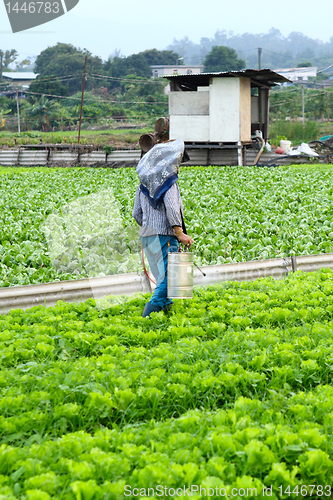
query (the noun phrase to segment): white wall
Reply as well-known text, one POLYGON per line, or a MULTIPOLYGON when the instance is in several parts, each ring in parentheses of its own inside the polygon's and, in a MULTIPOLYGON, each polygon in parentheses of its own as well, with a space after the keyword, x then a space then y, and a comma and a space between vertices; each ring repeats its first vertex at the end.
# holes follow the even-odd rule
POLYGON ((251 84, 249 78, 229 77, 212 77, 209 87, 199 87, 199 91, 173 91, 169 93, 170 138, 178 138, 188 142, 226 142, 251 141, 251 84))
POLYGON ((207 142, 210 140, 209 129, 209 115, 203 115, 199 116, 191 115, 190 117, 186 116, 174 115, 170 115, 170 139, 181 139, 187 142, 207 142))
POLYGON ((202 92, 171 92, 169 95, 169 115, 209 115, 209 88, 208 91, 202 92))
POLYGON ((240 138, 240 122, 239 118, 240 110, 240 83, 239 78, 230 77, 222 78, 215 77, 211 79, 210 90, 210 142, 237 142, 240 138))

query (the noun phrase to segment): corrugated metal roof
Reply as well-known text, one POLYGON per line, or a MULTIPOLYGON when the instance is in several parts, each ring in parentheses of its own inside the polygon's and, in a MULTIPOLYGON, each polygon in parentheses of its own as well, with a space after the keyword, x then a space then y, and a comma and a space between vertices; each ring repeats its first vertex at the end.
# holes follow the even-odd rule
POLYGON ((32 80, 37 78, 37 74, 36 74, 32 72, 3 72, 3 77, 8 78, 14 80, 32 80))
POLYGON ((279 83, 290 82, 290 80, 282 75, 279 74, 272 70, 268 69, 257 70, 249 69, 244 70, 209 73, 204 73, 188 75, 188 74, 167 75, 163 75, 163 78, 166 78, 179 84, 194 90, 199 86, 208 86, 210 78, 215 77, 247 77, 251 79, 253 85, 275 86, 279 83))
POLYGON ((311 67, 303 67, 289 68, 285 68, 275 69, 274 71, 280 74, 282 73, 295 72, 302 72, 300 73, 306 72, 317 71, 317 67, 309 66, 311 67))
POLYGON ((202 68, 205 66, 203 65, 185 65, 177 66, 176 64, 172 65, 166 65, 160 64, 162 65, 150 65, 151 68, 179 68, 183 69, 194 68, 202 68))

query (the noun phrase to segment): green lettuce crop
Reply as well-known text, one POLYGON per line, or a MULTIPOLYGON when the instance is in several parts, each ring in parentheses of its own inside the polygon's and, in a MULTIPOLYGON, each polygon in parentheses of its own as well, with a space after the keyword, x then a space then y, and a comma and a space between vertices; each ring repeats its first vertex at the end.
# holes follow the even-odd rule
MULTIPOLYGON (((333 362, 333 271, 324 269, 315 273, 296 273, 282 280, 265 279, 240 283, 232 282, 196 289, 193 300, 177 301, 169 314, 153 313, 151 319, 140 317, 147 296, 139 296, 118 304, 111 298, 102 311, 97 309, 94 300, 70 304, 59 302, 53 308, 38 306, 26 311, 14 310, 0 318, 0 499, 45 500, 53 499, 80 500, 126 499, 125 488, 154 488, 163 484, 169 490, 197 485, 208 488, 224 488, 228 495, 235 488, 257 488, 257 498, 264 498, 263 489, 272 487, 272 499, 298 498, 297 491, 305 493, 301 498, 312 498, 303 488, 333 484, 333 406, 332 370, 333 362)), ((159 498, 177 498, 168 493, 159 498)), ((321 490, 313 489, 319 499, 321 490)))
MULTIPOLYGON (((80 278, 137 271, 141 269, 138 227, 131 216, 138 179, 135 169, 41 169, 1 174, 0 199, 0 287, 80 278)), ((331 168, 309 166, 300 168, 290 167, 273 169, 249 167, 181 167, 179 183, 184 204, 186 225, 195 242, 193 247, 197 264, 219 264, 305 254, 329 253, 333 251, 333 185, 331 168)))

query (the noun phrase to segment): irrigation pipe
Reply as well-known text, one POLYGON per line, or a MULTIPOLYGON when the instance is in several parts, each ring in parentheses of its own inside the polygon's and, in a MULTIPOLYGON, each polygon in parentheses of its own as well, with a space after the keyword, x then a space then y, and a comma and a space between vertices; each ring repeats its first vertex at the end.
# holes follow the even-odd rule
MULTIPOLYGON (((139 292, 151 292, 150 283, 144 273, 140 275, 133 273, 124 274, 102 277, 34 285, 0 288, 0 314, 6 314, 12 309, 28 309, 37 305, 53 306, 60 300, 67 302, 78 302, 93 298, 97 299, 111 295, 132 295, 139 292)), ((202 266, 201 270, 194 269, 194 286, 202 286, 230 281, 250 281, 264 277, 271 277, 278 279, 285 277, 290 273, 296 270, 311 272, 324 268, 329 268, 333 270, 333 253, 326 254, 291 257, 218 265, 202 266), (207 276, 203 276, 202 271, 207 276)))

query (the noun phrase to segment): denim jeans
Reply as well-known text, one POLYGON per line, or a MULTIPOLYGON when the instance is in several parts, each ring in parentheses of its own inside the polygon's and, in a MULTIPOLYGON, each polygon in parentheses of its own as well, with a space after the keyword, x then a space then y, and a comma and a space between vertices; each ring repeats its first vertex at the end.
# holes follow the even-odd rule
POLYGON ((176 252, 179 248, 179 244, 178 240, 175 236, 157 235, 146 237, 141 238, 143 248, 149 264, 152 273, 156 280, 156 288, 150 301, 154 305, 159 306, 163 309, 174 302, 172 300, 167 298, 167 261, 168 263, 167 255, 168 251, 176 252), (168 238, 170 243, 170 247, 168 247, 168 238))

